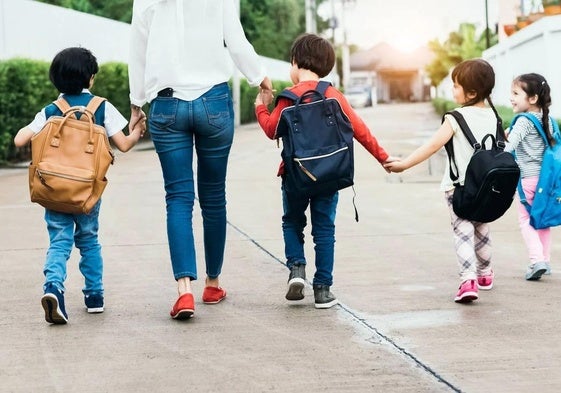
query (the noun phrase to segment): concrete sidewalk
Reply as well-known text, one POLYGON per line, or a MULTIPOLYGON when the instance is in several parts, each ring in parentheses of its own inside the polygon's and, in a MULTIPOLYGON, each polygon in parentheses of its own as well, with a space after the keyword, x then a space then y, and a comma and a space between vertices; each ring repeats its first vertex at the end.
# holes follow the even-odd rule
MULTIPOLYGON (((227 188, 229 220, 226 259, 221 281, 229 297, 219 305, 204 305, 200 300, 204 280, 195 281, 196 305, 195 317, 185 322, 173 321, 168 313, 177 296, 167 249, 164 193, 158 159, 149 142, 141 144, 130 153, 119 155, 109 174, 110 183, 104 196, 100 221, 105 269, 106 312, 96 315, 86 314, 81 293, 83 281, 77 267, 79 255, 75 250, 69 262, 66 298, 69 325, 52 327, 45 322, 39 300, 42 294, 42 267, 48 240, 41 207, 28 202, 27 169, 0 169, 0 332, 0 392, 536 392, 558 392, 561 388, 561 281, 559 233, 555 228, 552 255, 553 274, 536 283, 523 280, 527 256, 516 221, 514 208, 492 226, 496 286, 471 305, 457 305, 452 300, 459 283, 447 208, 438 187, 446 157, 443 153, 401 175, 389 175, 356 143, 356 202, 361 220, 355 224, 351 189, 341 191, 338 213, 334 292, 343 304, 329 310, 315 310, 310 287, 303 302, 289 303, 284 298, 288 270, 284 267, 279 182, 275 176, 281 152, 254 124, 238 128, 230 160, 227 188)), ((380 105, 359 111, 381 143, 393 155, 407 155, 438 127, 440 120, 427 104, 380 105)), ((198 206, 195 215, 200 277, 204 277, 201 222, 198 206)), ((308 276, 313 276, 313 245, 307 228, 308 276)))

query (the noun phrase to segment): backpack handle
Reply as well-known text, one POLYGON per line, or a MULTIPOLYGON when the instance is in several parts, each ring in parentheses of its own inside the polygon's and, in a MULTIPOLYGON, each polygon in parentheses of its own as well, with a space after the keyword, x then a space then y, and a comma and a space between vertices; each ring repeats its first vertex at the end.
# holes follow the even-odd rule
POLYGON ((300 96, 294 105, 294 118, 293 123, 295 128, 294 129, 297 133, 299 130, 298 123, 302 122, 301 121, 300 108, 303 105, 307 105, 320 102, 323 108, 323 112, 325 113, 326 123, 329 125, 334 125, 333 112, 327 102, 326 97, 322 93, 315 90, 308 90, 300 96))
MULTIPOLYGON (((449 111, 444 114, 442 118, 442 124, 444 121, 446 115, 451 115, 457 122, 462 132, 475 151, 483 148, 486 140, 489 135, 492 137, 493 145, 496 145, 500 150, 504 150, 505 146, 506 146, 501 134, 502 128, 502 120, 494 108, 493 109, 497 120, 496 125, 496 135, 488 134, 482 140, 481 144, 477 142, 470 128, 461 113, 455 110, 449 111)), ((459 171, 456 163, 452 138, 444 145, 448 156, 449 166, 449 172, 450 178, 455 186, 459 178, 459 171)))
POLYGON ((85 152, 92 154, 94 151, 94 147, 93 128, 94 130, 93 115, 83 107, 71 107, 64 115, 63 119, 59 125, 50 142, 51 147, 60 147, 60 135, 62 128, 67 121, 71 118, 71 115, 77 112, 81 112, 88 119, 89 127, 89 135, 87 144, 85 148, 85 152))
POLYGON ((67 120, 73 115, 75 119, 77 119, 76 112, 86 116, 89 126, 89 136, 85 151, 87 153, 93 154, 94 150, 94 143, 93 132, 95 120, 95 113, 100 106, 106 99, 95 95, 86 106, 76 106, 70 107, 67 101, 62 97, 60 97, 53 103, 59 108, 63 114, 63 121, 61 122, 50 143, 51 146, 56 147, 60 146, 60 133, 63 126, 67 120))

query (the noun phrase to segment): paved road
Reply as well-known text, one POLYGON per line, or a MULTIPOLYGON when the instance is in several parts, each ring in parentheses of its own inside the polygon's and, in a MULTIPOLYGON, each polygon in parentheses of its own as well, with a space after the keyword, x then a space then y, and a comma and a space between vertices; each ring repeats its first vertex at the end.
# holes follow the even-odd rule
MULTIPOLYGON (((446 156, 441 154, 401 175, 389 175, 357 144, 356 201, 361 220, 355 224, 351 190, 341 191, 338 214, 334 292, 343 304, 329 310, 315 310, 310 287, 304 300, 293 305, 284 300, 287 271, 284 264, 280 216, 279 182, 275 177, 280 151, 254 124, 238 128, 228 174, 229 225, 226 258, 222 281, 230 296, 220 305, 196 304, 196 316, 188 322, 173 321, 167 315, 176 295, 167 250, 162 182, 156 155, 148 142, 117 158, 102 205, 101 234, 105 264, 106 312, 93 316, 85 313, 81 293, 82 279, 77 269, 78 253, 74 252, 69 262, 66 299, 70 322, 65 327, 45 324, 40 304, 43 260, 48 241, 40 207, 29 203, 25 169, 0 169, 0 330, 0 392, 485 392, 557 392, 561 390, 560 270, 556 262, 561 255, 558 230, 554 231, 553 274, 539 282, 523 281, 526 256, 513 209, 492 226, 496 285, 472 305, 458 305, 451 301, 459 283, 446 206, 438 187, 446 156)), ((439 126, 439 119, 427 104, 383 105, 359 111, 391 155, 406 155, 439 126)), ((197 209, 195 222, 198 254, 202 255, 200 214, 197 209)), ((195 282, 195 291, 199 300, 203 282, 195 282)))

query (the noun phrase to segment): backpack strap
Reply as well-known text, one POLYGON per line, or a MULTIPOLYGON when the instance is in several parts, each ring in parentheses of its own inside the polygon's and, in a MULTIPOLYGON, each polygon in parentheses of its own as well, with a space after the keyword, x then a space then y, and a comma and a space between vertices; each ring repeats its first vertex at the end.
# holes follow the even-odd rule
MULTIPOLYGON (((97 96, 93 96, 85 108, 85 112, 89 112, 88 113, 92 119, 93 123, 95 123, 95 113, 100 106, 107 99, 102 97, 97 96)), ((68 101, 61 96, 55 101, 53 103, 62 113, 64 117, 68 111, 75 109, 80 107, 70 107, 68 101)), ((78 118, 74 112, 73 114, 74 118, 78 118)))
MULTIPOLYGON (((286 98, 292 101, 292 102, 296 102, 300 97, 287 88, 277 95, 275 103, 275 106, 281 96, 282 97, 286 98)), ((320 80, 316 86, 315 90, 323 96, 325 96, 325 93, 329 86, 332 86, 331 82, 327 81, 320 80)))
MULTIPOLYGON (((482 145, 481 143, 477 142, 470 128, 461 113, 455 110, 447 112, 443 115, 442 122, 443 123, 447 114, 451 115, 455 119, 466 138, 475 151, 481 149, 482 145)), ((459 177, 459 172, 455 160, 452 137, 445 145, 445 148, 448 154, 449 160, 450 177, 453 182, 457 181, 459 177), (457 170, 454 174, 452 167, 452 163, 457 170)), ((485 137, 482 142, 484 144, 487 137, 490 137, 499 149, 503 150, 505 146, 504 138, 502 132, 502 121, 497 112, 493 109, 497 120, 495 138, 491 134, 485 137)))
POLYGON ((280 97, 283 97, 288 99, 292 101, 292 102, 296 102, 298 100, 299 96, 298 96, 290 90, 288 88, 284 88, 277 96, 275 102, 275 106, 276 106, 280 97))
POLYGON ((95 123, 95 113, 100 106, 107 99, 99 96, 94 96, 89 102, 85 110, 91 117, 93 122, 95 123))
MULTIPOLYGON (((530 121, 531 121, 534 126, 544 141, 547 146, 552 146, 548 139, 546 135, 540 120, 533 114, 525 112, 521 112, 514 117, 511 123, 510 128, 511 129, 520 117, 524 117, 530 121)), ((519 196, 520 201, 524 206, 530 214, 531 206, 528 202, 520 180, 518 183, 517 189, 519 196)), ((557 123, 554 119, 550 117, 553 127, 552 135, 554 135, 555 140, 555 135, 559 133, 559 128, 557 123)))
POLYGON ((61 96, 55 101, 53 103, 62 113, 63 116, 71 108, 68 102, 61 96))
POLYGON ((327 81, 319 80, 315 90, 324 96, 325 96, 326 91, 328 88, 328 87, 332 85, 331 82, 327 81))
MULTIPOLYGON (((520 117, 524 117, 531 121, 538 132, 544 141, 544 144, 551 145, 546 135, 540 120, 533 114, 525 112, 521 112, 514 117, 511 123, 510 130, 516 122, 520 117)), ((553 123, 555 129, 556 121, 551 118, 552 123, 553 123)), ((555 130, 554 128, 552 134, 554 134, 555 130)))
MULTIPOLYGON (((442 123, 443 123, 447 114, 451 115, 457 121, 460 128, 470 144, 474 149, 479 149, 481 146, 476 140, 472 132, 464 118, 458 111, 453 110, 445 113, 442 118, 442 123)), ((448 155, 449 161, 449 172, 450 178, 454 184, 456 183, 459 178, 459 171, 455 159, 452 137, 445 145, 445 149, 448 155), (453 165, 455 169, 454 172, 453 165)))

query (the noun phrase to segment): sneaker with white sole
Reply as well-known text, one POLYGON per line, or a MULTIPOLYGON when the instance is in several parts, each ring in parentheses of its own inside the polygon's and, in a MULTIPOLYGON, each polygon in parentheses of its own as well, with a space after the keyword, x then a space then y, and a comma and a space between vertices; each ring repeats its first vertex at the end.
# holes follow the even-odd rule
POLYGON ((338 304, 338 301, 334 295, 330 291, 330 287, 326 285, 318 285, 314 284, 313 286, 315 303, 315 308, 320 309, 327 309, 332 307, 338 304))
POLYGON ((525 275, 525 279, 531 281, 535 281, 540 279, 542 275, 546 273, 548 269, 547 270, 548 267, 546 262, 537 262, 529 266, 525 275))
POLYGON ((306 280, 305 269, 305 264, 294 264, 290 269, 289 278, 287 286, 287 292, 285 296, 286 299, 292 301, 296 301, 304 299, 304 288, 306 280))
POLYGON ((467 280, 462 282, 456 295, 454 301, 458 303, 468 303, 478 299, 478 288, 476 280, 467 280))
POLYGON ((88 313, 102 313, 104 310, 104 298, 102 294, 100 293, 92 293, 84 296, 84 300, 87 310, 88 313))
POLYGON ((491 270, 490 274, 477 277, 477 283, 478 289, 483 290, 488 290, 492 289, 493 285, 494 277, 494 272, 491 270))
POLYGON ((63 292, 51 283, 46 284, 44 294, 41 299, 41 303, 45 313, 45 318, 46 322, 54 324, 66 324, 68 320, 68 316, 65 309, 64 296, 63 292))

